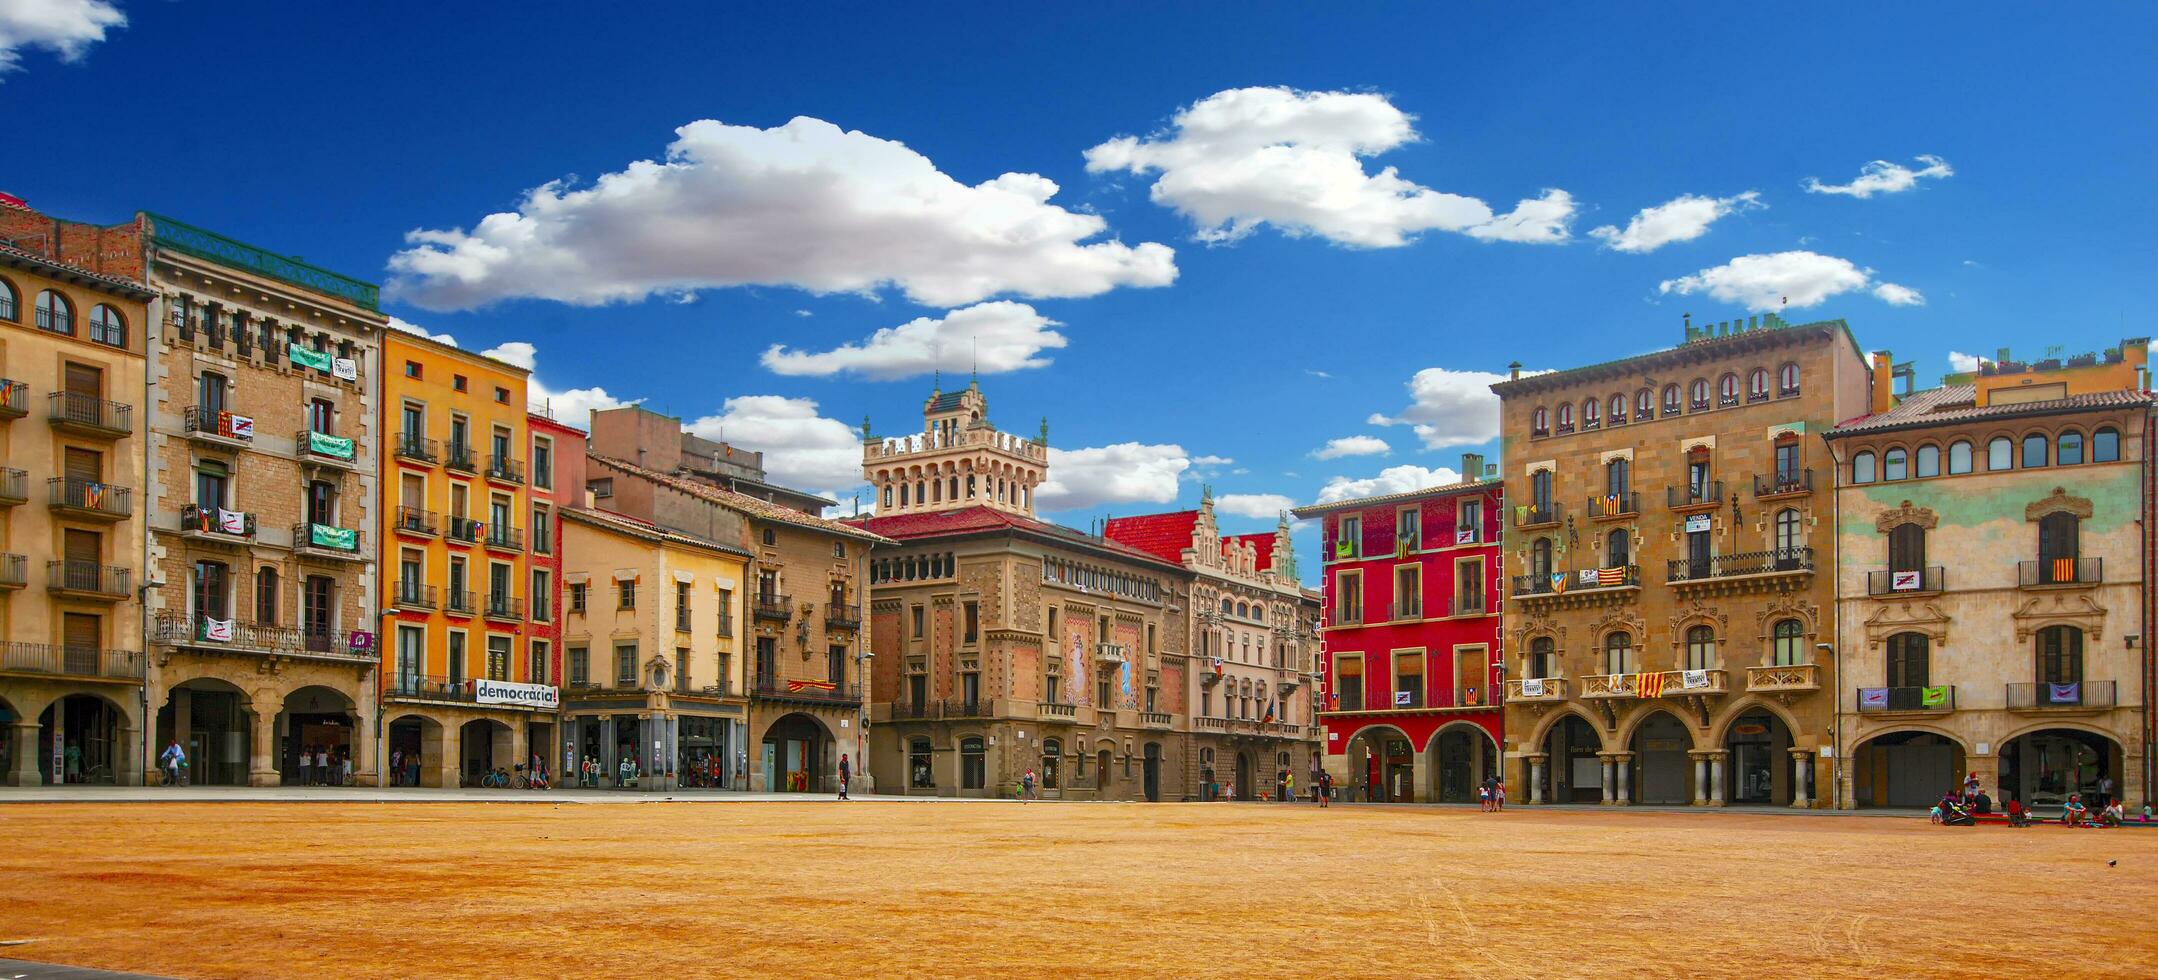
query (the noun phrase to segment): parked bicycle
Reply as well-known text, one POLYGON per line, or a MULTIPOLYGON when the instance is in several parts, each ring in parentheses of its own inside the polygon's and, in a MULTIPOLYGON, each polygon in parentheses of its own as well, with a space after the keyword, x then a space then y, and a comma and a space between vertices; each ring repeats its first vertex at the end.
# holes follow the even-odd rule
POLYGON ((510 788, 512 783, 511 774, 506 770, 499 767, 482 775, 480 785, 484 788, 510 788))

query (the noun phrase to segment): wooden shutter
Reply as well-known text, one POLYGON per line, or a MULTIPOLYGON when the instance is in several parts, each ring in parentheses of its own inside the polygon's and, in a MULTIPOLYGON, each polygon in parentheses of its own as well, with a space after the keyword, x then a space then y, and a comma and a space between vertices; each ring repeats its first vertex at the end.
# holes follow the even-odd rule
POLYGON ((94 366, 78 364, 70 362, 65 365, 64 376, 64 389, 67 393, 95 398, 102 397, 102 370, 94 366))
POLYGON ((70 481, 98 481, 102 479, 102 453, 92 450, 67 447, 64 452, 63 465, 63 476, 70 481))

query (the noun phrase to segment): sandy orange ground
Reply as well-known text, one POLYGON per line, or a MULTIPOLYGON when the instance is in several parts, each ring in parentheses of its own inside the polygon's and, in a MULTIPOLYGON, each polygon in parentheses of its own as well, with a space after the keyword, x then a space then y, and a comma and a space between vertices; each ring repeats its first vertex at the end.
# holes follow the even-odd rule
POLYGON ((179 976, 366 976, 1049 975, 1254 976, 1553 975, 2158 976, 2158 832, 1931 828, 1924 820, 1729 814, 1448 811, 1235 805, 958 805, 861 803, 471 804, 38 804, 0 807, 0 939, 33 939, 0 955, 179 976))

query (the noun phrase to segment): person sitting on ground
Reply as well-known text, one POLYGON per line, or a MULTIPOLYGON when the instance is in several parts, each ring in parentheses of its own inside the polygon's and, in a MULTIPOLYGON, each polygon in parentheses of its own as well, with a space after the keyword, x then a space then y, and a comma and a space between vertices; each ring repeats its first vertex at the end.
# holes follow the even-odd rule
POLYGON ((1978 814, 1992 814, 1993 799, 1981 789, 1976 796, 1974 806, 1974 812, 1978 814))
POLYGON ((2063 806, 2062 819, 2063 825, 2074 827, 2081 826, 2085 824, 2088 813, 2087 809, 2081 800, 2080 794, 2071 794, 2068 800, 2063 806))
POLYGON ((2096 824, 2102 827, 2117 828, 2123 826, 2125 822, 2125 813, 2119 800, 2115 799, 2107 803, 2100 811, 2096 820, 2096 824))

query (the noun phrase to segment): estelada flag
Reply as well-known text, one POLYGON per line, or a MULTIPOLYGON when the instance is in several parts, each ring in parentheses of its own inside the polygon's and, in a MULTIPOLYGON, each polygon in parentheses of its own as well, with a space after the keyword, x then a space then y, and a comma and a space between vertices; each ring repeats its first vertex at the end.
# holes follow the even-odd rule
POLYGON ((1660 698, 1666 685, 1667 676, 1666 672, 1645 672, 1637 675, 1637 692, 1639 697, 1646 699, 1660 698))

